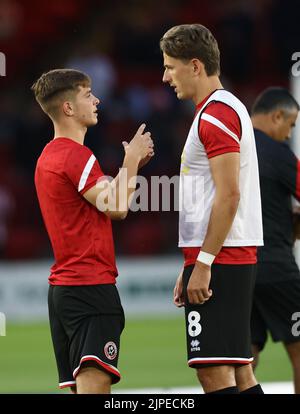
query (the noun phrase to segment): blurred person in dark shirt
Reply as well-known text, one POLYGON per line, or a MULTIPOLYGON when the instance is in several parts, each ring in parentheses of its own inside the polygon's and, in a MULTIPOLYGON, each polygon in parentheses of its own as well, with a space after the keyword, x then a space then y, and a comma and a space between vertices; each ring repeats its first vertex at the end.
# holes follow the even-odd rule
POLYGON ((293 97, 285 88, 272 87, 263 91, 257 98, 252 109, 252 118, 255 134, 260 174, 264 238, 264 246, 258 249, 258 267, 251 321, 252 341, 254 360, 254 366, 257 366, 259 355, 266 343, 269 332, 274 342, 282 342, 289 356, 293 368, 295 393, 300 393, 300 337, 292 326, 296 323, 293 316, 300 308, 300 274, 293 252, 294 239, 298 237, 294 230, 298 220, 293 212, 292 203, 292 196, 300 202, 300 162, 288 146, 287 142, 291 135, 291 131, 295 124, 299 110, 299 105, 293 97))

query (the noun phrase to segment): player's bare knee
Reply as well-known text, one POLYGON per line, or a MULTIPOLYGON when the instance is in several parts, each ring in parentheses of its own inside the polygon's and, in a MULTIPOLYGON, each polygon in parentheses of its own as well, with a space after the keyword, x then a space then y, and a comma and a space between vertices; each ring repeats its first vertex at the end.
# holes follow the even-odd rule
POLYGON ((251 363, 235 367, 235 373, 236 383, 238 387, 239 391, 243 391, 252 387, 256 385, 257 383, 256 379, 253 372, 253 368, 251 363))
POLYGON ((196 370, 197 377, 199 381, 202 385, 206 384, 207 382, 211 382, 212 380, 211 375, 203 368, 196 370))
POLYGON ((208 390, 209 390, 213 389, 214 385, 214 378, 208 372, 201 368, 197 370, 197 377, 205 392, 208 390))
POLYGON ((197 375, 198 379, 202 386, 205 392, 209 392, 215 390, 231 386, 235 386, 234 368, 230 366, 225 365, 223 366, 216 366, 208 367, 197 369, 197 375))
POLYGON ((106 371, 102 370, 100 366, 96 366, 92 365, 83 366, 80 370, 76 378, 77 390, 78 393, 88 392, 89 393, 109 393, 112 381, 111 377, 106 371))

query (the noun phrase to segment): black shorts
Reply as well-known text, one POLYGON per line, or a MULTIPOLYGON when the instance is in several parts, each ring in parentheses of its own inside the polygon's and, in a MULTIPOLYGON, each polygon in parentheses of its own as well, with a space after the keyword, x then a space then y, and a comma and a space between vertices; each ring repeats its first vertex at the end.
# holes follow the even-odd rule
POLYGON ((193 368, 198 368, 217 365, 226 365, 231 364, 238 365, 252 362, 250 330, 250 320, 252 301, 256 272, 256 265, 231 265, 213 264, 211 270, 211 277, 210 288, 213 292, 212 297, 202 305, 195 305, 188 303, 186 290, 194 265, 188 266, 184 269, 183 278, 185 304, 186 335, 188 360, 188 365, 193 368))
POLYGON ((300 278, 283 281, 270 283, 258 284, 255 287, 252 313, 251 318, 251 328, 252 344, 257 346, 261 350, 263 349, 267 340, 267 333, 270 332, 274 342, 283 342, 287 344, 300 341, 300 336, 293 335, 293 327, 295 320, 291 318, 295 312, 300 312, 300 278))
POLYGON ((116 286, 112 284, 104 284, 100 285, 76 286, 49 286, 48 299, 49 316, 51 333, 59 376, 59 388, 76 385, 75 379, 83 362, 88 361, 93 361, 102 369, 111 375, 113 384, 120 380, 120 374, 117 368, 121 333, 124 327, 124 313, 116 286))

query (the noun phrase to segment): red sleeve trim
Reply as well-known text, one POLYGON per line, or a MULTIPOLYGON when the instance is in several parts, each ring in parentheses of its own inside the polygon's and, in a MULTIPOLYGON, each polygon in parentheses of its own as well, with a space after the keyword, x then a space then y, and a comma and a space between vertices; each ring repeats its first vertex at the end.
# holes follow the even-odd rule
POLYGON ((237 112, 230 106, 224 102, 218 101, 211 101, 208 105, 203 112, 214 117, 224 124, 228 129, 235 133, 239 140, 241 139, 242 131, 241 121, 239 116, 237 112))
POLYGON ((79 193, 83 195, 83 194, 91 188, 95 186, 97 183, 99 178, 103 177, 101 176, 98 177, 98 178, 92 181, 83 188, 79 193))
MULTIPOLYGON (((214 261, 215 264, 253 264, 257 263, 257 246, 247 246, 245 247, 222 247, 222 248, 216 257, 214 261)), ((182 247, 182 251, 184 256, 184 267, 190 265, 194 265, 197 259, 198 255, 200 251, 200 247, 182 247)))
POLYGON ((219 155, 221 155, 227 153, 231 153, 235 152, 239 153, 240 152, 240 148, 238 147, 228 147, 219 150, 211 151, 208 155, 207 153, 208 159, 218 156, 219 155))
POLYGON ((213 102, 206 107, 202 114, 208 116, 204 117, 200 116, 198 128, 199 139, 200 139, 206 151, 208 158, 210 158, 223 153, 230 152, 239 152, 239 148, 240 146, 239 141, 241 138, 241 129, 239 116, 231 107, 221 102, 213 102), (234 137, 230 134, 234 134, 234 137), (233 151, 232 148, 236 148, 233 151))

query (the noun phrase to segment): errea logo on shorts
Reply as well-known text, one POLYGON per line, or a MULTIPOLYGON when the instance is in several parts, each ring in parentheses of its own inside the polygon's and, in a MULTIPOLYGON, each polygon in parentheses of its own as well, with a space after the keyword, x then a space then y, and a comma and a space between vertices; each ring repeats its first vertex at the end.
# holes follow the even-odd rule
POLYGON ((117 347, 115 343, 111 341, 109 343, 108 341, 104 347, 104 352, 106 357, 111 360, 115 359, 117 355, 117 347))
POLYGON ((200 346, 199 348, 200 343, 197 339, 196 340, 192 340, 190 344, 191 346, 191 352, 196 351, 200 351, 200 346))

